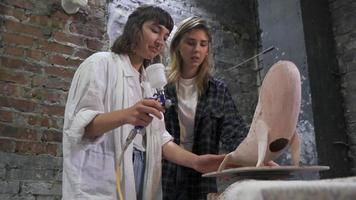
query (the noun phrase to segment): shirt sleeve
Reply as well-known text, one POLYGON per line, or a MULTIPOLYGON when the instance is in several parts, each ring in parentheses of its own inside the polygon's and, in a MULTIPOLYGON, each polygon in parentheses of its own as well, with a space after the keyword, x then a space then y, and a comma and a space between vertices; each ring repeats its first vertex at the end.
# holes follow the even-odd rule
POLYGON ((163 134, 162 141, 162 146, 166 144, 167 142, 172 141, 173 141, 173 137, 169 134, 169 132, 165 130, 163 134))
POLYGON ((71 143, 85 145, 93 143, 100 143, 103 139, 104 135, 94 141, 83 139, 85 128, 97 115, 104 112, 104 104, 105 80, 107 80, 103 67, 99 71, 101 65, 105 64, 94 56, 92 56, 83 62, 79 67, 73 78, 69 92, 65 111, 64 128, 64 134, 71 143))
POLYGON ((173 140, 173 138, 170 134, 166 129, 164 121, 164 115, 162 114, 163 119, 159 120, 160 119, 154 118, 154 120, 152 122, 153 126, 157 127, 157 130, 161 135, 162 146, 166 144, 168 142, 173 140))

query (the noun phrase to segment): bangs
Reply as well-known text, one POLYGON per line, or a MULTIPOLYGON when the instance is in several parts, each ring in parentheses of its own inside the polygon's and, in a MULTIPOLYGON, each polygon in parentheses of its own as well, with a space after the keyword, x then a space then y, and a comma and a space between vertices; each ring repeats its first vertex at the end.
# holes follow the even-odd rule
POLYGON ((158 21, 158 24, 162 25, 168 29, 170 33, 172 31, 174 24, 173 20, 169 17, 165 15, 164 16, 152 19, 155 20, 157 23, 158 21))
POLYGON ((156 22, 160 25, 162 25, 168 29, 170 33, 172 31, 174 24, 173 20, 170 15, 169 13, 162 9, 158 7, 155 7, 149 14, 148 12, 146 18, 150 20, 152 20, 156 22))

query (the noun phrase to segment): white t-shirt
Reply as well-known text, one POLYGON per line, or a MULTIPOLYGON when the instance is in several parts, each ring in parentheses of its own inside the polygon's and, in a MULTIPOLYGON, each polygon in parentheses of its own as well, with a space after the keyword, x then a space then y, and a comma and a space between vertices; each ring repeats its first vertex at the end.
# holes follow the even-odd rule
POLYGON ((196 86, 194 82, 195 78, 190 79, 186 79, 180 78, 177 85, 178 110, 178 116, 180 128, 180 146, 189 151, 192 151, 192 148, 194 140, 194 122, 197 102, 198 100, 198 91, 196 86))

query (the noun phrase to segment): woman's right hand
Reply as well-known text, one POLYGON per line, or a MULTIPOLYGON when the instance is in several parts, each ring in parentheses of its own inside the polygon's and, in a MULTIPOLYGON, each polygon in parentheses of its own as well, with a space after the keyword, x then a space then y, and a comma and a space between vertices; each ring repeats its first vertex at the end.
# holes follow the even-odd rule
POLYGON ((162 119, 162 114, 160 113, 165 111, 162 105, 157 100, 151 99, 143 99, 131 107, 128 108, 124 111, 126 111, 125 116, 126 114, 126 122, 135 126, 144 126, 144 127, 150 124, 153 119, 153 116, 157 117, 158 119, 162 119))

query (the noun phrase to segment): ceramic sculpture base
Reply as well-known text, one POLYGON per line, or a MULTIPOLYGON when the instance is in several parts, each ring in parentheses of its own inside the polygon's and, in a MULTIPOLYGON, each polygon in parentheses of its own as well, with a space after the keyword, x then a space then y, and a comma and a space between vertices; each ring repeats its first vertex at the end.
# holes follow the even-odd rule
POLYGON ((279 177, 284 176, 288 177, 292 175, 296 172, 317 171, 322 171, 327 170, 330 168, 327 166, 274 166, 272 167, 268 166, 264 166, 262 167, 242 167, 234 168, 223 170, 220 172, 214 172, 208 173, 201 175, 204 177, 240 177, 243 179, 279 179, 279 177))
POLYGON ((237 181, 240 181, 246 179, 269 180, 289 180, 287 179, 293 180, 296 174, 300 174, 313 173, 331 169, 327 166, 320 166, 314 165, 316 166, 277 166, 269 167, 271 166, 255 167, 244 167, 232 168, 224 170, 220 172, 214 172, 208 173, 201 175, 204 177, 217 177, 218 191, 223 192, 226 188, 237 181))

